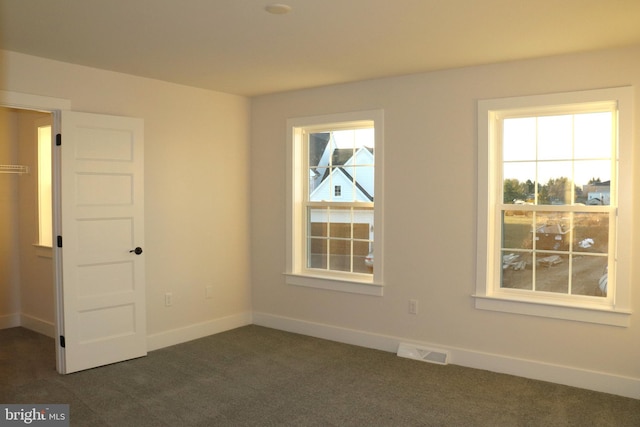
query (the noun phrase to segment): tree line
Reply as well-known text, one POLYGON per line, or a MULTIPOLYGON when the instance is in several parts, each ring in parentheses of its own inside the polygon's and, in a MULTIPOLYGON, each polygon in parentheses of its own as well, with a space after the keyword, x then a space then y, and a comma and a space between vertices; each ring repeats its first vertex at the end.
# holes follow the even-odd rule
MULTIPOLYGON (((587 196, 580 187, 573 185, 570 179, 566 177, 560 177, 558 178, 552 178, 545 184, 537 183, 537 204, 568 204, 572 203, 571 192, 573 186, 573 201, 576 203, 585 203, 587 196)), ((513 178, 511 179, 505 179, 503 185, 503 203, 508 204, 518 201, 534 203, 536 191, 536 183, 528 179, 525 183, 513 178)), ((600 178, 593 177, 588 184, 596 184, 601 182, 600 178)))

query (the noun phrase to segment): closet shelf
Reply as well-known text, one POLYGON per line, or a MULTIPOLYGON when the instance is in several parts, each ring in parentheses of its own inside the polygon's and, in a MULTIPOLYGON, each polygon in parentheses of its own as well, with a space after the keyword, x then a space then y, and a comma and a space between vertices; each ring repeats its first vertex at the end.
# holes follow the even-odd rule
POLYGON ((29 172, 29 168, 28 166, 20 165, 1 165, 0 163, 0 173, 4 173, 23 174, 28 174, 29 172))

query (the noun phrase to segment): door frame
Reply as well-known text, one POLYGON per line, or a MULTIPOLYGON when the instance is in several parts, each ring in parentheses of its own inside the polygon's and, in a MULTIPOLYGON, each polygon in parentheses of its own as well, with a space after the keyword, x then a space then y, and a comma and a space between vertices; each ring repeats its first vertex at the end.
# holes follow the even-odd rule
MULTIPOLYGON (((44 112, 52 114, 52 139, 60 132, 61 122, 61 110, 71 110, 71 101, 67 99, 49 97, 16 92, 0 90, 0 107, 4 107, 44 112)), ((54 279, 54 307, 55 313, 54 318, 56 365, 56 371, 62 374, 66 373, 64 349, 60 344, 60 336, 64 336, 63 323, 62 275, 60 249, 54 244, 52 248, 54 279)), ((52 197, 53 235, 60 235, 61 227, 60 168, 60 155, 59 150, 52 150, 52 197)))

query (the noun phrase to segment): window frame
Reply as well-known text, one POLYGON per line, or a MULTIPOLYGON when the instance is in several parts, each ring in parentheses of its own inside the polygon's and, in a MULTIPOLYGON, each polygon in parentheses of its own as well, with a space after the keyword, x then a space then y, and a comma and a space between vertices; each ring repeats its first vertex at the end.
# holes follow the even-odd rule
MULTIPOLYGON (((622 231, 630 229, 632 222, 632 200, 633 160, 632 156, 633 134, 633 88, 628 87, 484 100, 478 101, 477 119, 478 133, 478 202, 476 289, 473 295, 476 309, 497 311, 595 323, 617 326, 628 326, 630 322, 631 264, 631 233, 622 231), (583 108, 614 102, 617 106, 617 118, 613 118, 618 131, 617 174, 617 205, 612 211, 617 214, 617 226, 614 232, 615 245, 609 247, 610 257, 609 266, 616 278, 610 281, 609 297, 600 299, 578 296, 538 294, 523 292, 510 292, 501 288, 495 276, 500 254, 500 226, 496 220, 502 201, 497 199, 502 196, 497 183, 501 178, 502 163, 499 138, 498 115, 538 112, 533 115, 578 112, 583 108)), ((539 209, 546 209, 543 204, 539 209)))
POLYGON ((383 183, 383 157, 384 148, 383 109, 293 118, 287 119, 287 162, 286 173, 287 193, 285 282, 290 285, 309 287, 375 296, 383 296, 383 198, 384 194, 383 183), (373 204, 375 235, 373 242, 373 250, 375 254, 372 274, 331 271, 324 271, 306 268, 306 219, 305 207, 307 203, 305 199, 308 176, 305 158, 306 152, 303 133, 324 129, 336 130, 352 128, 366 122, 373 122, 375 143, 375 166, 374 183, 376 195, 373 204))

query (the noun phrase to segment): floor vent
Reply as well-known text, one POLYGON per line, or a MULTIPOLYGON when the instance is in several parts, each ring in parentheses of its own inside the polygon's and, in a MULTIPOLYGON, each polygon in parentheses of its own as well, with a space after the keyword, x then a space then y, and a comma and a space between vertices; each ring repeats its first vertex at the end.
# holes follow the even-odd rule
POLYGON ((412 344, 400 343, 397 353, 397 356, 407 358, 433 363, 444 365, 448 364, 448 352, 420 347, 412 344))

